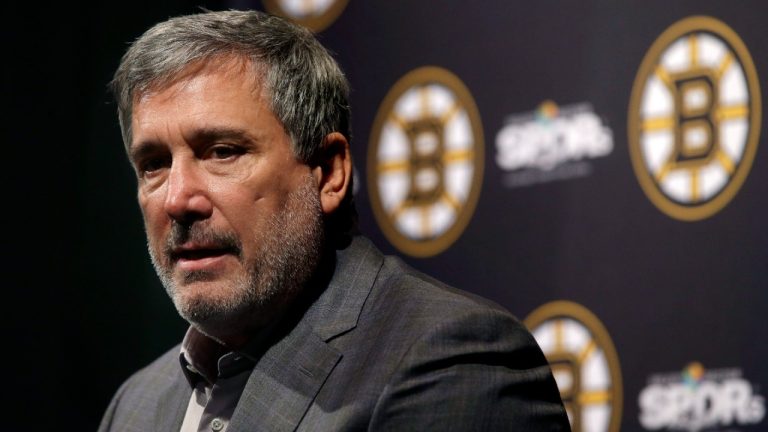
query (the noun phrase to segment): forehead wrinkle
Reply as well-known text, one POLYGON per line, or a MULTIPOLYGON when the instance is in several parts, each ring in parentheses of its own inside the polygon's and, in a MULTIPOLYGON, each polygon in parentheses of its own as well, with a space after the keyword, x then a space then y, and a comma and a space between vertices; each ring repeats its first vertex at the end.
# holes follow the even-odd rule
MULTIPOLYGON (((162 97, 167 100, 173 98, 193 83, 196 77, 219 74, 227 78, 244 80, 249 87, 248 94, 252 96, 254 105, 260 104, 275 116, 266 84, 266 67, 263 63, 254 61, 243 56, 229 55, 219 55, 211 58, 198 61, 187 66, 179 72, 167 78, 158 79, 151 83, 142 91, 135 91, 133 99, 131 123, 135 121, 136 107, 161 93, 165 93, 162 97)), ((131 141, 126 148, 130 151, 134 137, 133 125, 129 125, 131 141)), ((277 118, 281 125, 286 130, 281 120, 277 118)), ((258 140, 258 136, 250 138, 258 140)), ((203 123, 202 127, 208 127, 203 123)))
MULTIPOLYGON (((165 105, 166 109, 171 109, 175 106, 184 107, 182 101, 174 100, 191 87, 200 82, 196 79, 216 75, 220 78, 243 82, 249 95, 253 97, 253 105, 274 115, 269 102, 264 96, 266 92, 265 86, 261 85, 265 79, 258 74, 263 68, 247 60, 239 58, 222 58, 221 62, 198 63, 187 68, 173 80, 163 85, 157 83, 151 87, 151 90, 137 96, 138 100, 134 103, 132 120, 152 123, 159 118, 145 112, 138 116, 140 111, 149 106, 165 105)), ((182 139, 188 143, 206 139, 211 140, 228 138, 243 141, 259 142, 263 137, 259 134, 239 126, 228 124, 225 118, 211 124, 206 111, 187 113, 187 119, 192 120, 182 132, 182 139)), ((175 127, 180 127, 181 123, 174 122, 163 125, 166 136, 172 136, 175 127)), ((158 145, 157 137, 147 136, 140 138, 142 142, 153 142, 158 145)), ((134 144, 138 145, 135 134, 129 146, 129 153, 134 144)), ((190 94, 196 94, 194 88, 190 94)))

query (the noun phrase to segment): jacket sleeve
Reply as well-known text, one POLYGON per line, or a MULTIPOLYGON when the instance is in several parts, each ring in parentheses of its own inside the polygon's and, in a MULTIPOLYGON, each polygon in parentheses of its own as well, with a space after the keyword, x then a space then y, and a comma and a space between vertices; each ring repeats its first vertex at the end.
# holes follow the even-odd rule
POLYGON ((116 410, 122 395, 125 391, 128 384, 127 380, 121 386, 112 398, 110 403, 102 418, 100 425, 97 432, 108 432, 112 429, 112 425, 116 410))
POLYGON ((379 398, 368 430, 405 431, 412 430, 471 431, 570 431, 569 423, 557 388, 546 360, 532 336, 517 320, 507 313, 493 309, 471 310, 458 317, 448 317, 417 340, 401 359, 398 369, 379 398))

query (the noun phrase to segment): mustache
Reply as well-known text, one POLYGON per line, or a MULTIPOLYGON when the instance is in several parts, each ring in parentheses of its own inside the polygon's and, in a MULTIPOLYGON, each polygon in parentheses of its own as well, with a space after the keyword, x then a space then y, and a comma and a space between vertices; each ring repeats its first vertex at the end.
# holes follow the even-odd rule
POLYGON ((190 224, 183 224, 173 221, 171 226, 171 230, 166 240, 163 250, 166 256, 175 259, 175 251, 185 243, 189 242, 206 245, 213 249, 225 250, 241 259, 242 246, 239 238, 234 232, 223 230, 218 230, 206 224, 197 222, 190 224))

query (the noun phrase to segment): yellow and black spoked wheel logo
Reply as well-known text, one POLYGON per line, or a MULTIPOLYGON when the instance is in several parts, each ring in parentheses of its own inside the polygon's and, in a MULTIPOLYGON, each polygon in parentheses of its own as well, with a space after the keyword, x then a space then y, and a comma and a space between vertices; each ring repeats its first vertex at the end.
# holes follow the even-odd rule
POLYGON ((761 116, 761 96, 755 67, 747 48, 736 33, 725 24, 713 18, 696 16, 675 23, 656 40, 644 58, 634 83, 630 102, 628 125, 630 152, 634 170, 645 193, 660 210, 676 219, 690 221, 707 218, 722 209, 733 197, 745 180, 754 158, 759 139, 761 116))
POLYGON ((445 69, 434 67, 422 67, 407 74, 396 83, 386 96, 379 109, 374 123, 369 146, 367 170, 369 195, 376 220, 389 241, 404 253, 418 257, 433 256, 448 248, 461 234, 471 218, 477 202, 482 184, 484 152, 482 128, 478 111, 471 95, 459 78, 445 69))
POLYGON ((531 313, 524 322, 534 336, 545 355, 552 369, 573 430, 575 432, 619 432, 620 426, 623 395, 620 367, 617 354, 607 331, 597 317, 584 307, 575 303, 564 301, 557 301, 543 305, 531 313))
POLYGON ((264 0, 263 3, 268 12, 287 18, 316 32, 323 30, 336 20, 348 3, 348 0, 264 0))

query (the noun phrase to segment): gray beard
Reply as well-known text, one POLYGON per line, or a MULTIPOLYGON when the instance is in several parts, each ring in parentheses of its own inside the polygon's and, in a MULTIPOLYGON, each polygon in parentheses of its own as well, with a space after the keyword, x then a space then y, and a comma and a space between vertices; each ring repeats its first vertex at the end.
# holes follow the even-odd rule
MULTIPOLYGON (((238 252, 238 258, 242 260, 240 242, 235 234, 216 232, 202 223, 185 226, 174 222, 161 257, 149 246, 151 260, 162 283, 180 315, 198 330, 212 338, 221 341, 229 336, 247 334, 275 319, 282 306, 294 299, 312 276, 320 261, 324 236, 322 212, 316 184, 312 176, 308 175, 296 191, 289 194, 284 207, 267 220, 263 238, 253 259, 245 265, 248 270, 245 276, 231 282, 230 295, 223 299, 200 298, 186 299, 181 295, 179 286, 174 282, 170 251, 173 247, 186 241, 214 240, 219 244, 238 252)), ((183 284, 210 279, 212 275, 206 272, 189 272, 184 275, 183 284)))

